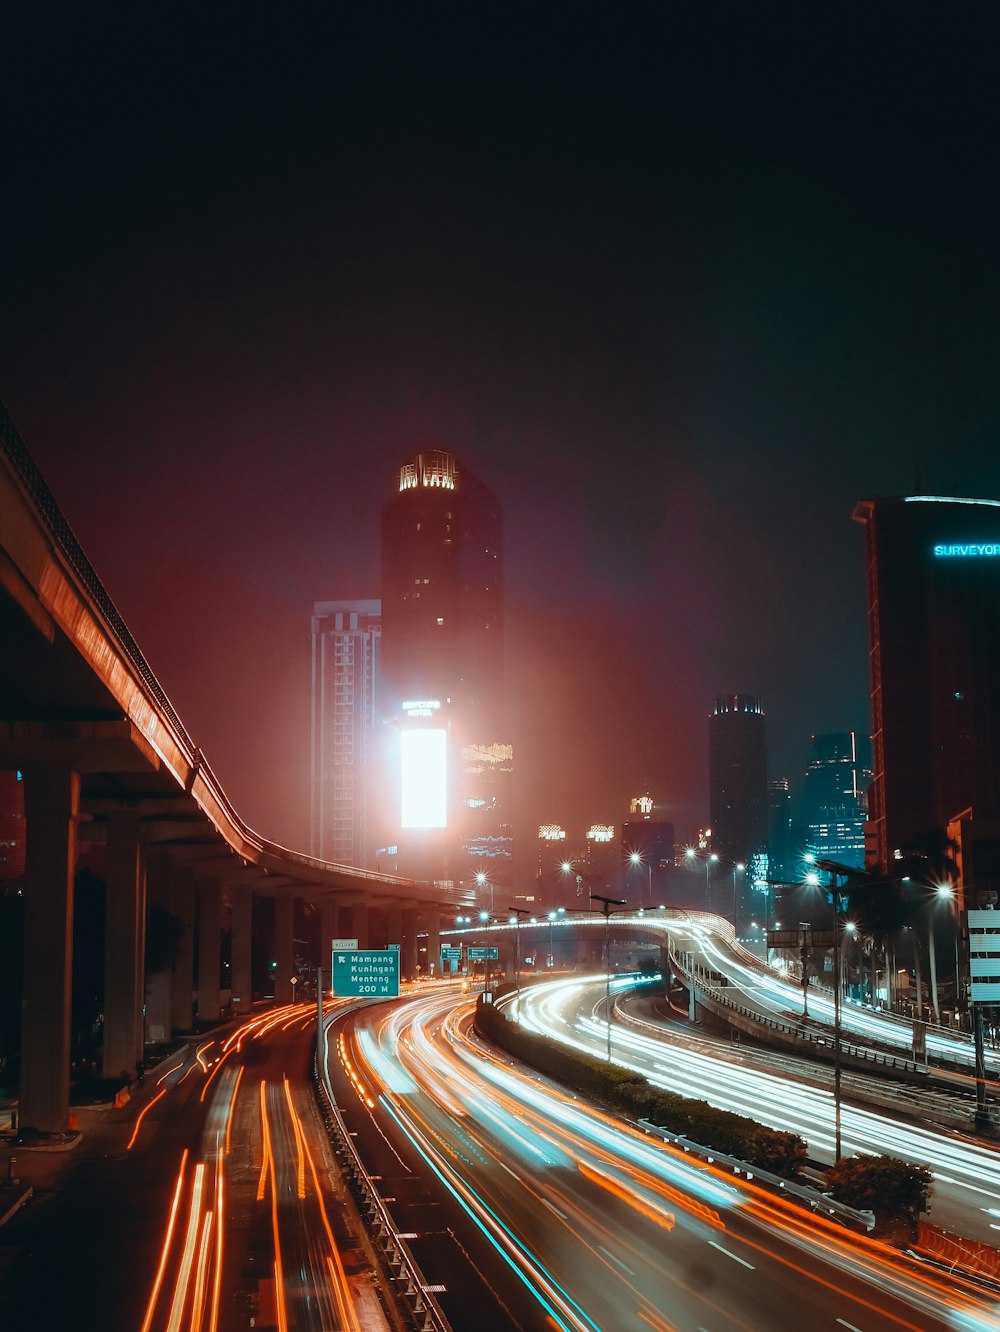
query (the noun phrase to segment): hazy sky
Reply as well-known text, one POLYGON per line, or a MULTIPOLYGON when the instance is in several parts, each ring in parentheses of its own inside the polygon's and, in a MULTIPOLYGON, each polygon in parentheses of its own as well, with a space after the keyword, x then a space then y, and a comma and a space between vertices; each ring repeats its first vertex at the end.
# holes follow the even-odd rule
POLYGON ((997 10, 991 5, 850 4, 454 5, 270 5, 23 9, 5 33, 0 283, 0 393, 87 552, 173 702, 245 819, 266 835, 302 847, 307 837, 309 619, 313 600, 378 594, 378 518, 400 460, 426 446, 449 448, 500 495, 506 522, 508 670, 522 832, 542 819, 620 822, 627 796, 648 787, 682 836, 707 817, 707 717, 716 692, 758 693, 768 714, 773 774, 800 775, 813 731, 868 727, 862 531, 850 518, 856 500, 874 494, 999 495, 997 10))

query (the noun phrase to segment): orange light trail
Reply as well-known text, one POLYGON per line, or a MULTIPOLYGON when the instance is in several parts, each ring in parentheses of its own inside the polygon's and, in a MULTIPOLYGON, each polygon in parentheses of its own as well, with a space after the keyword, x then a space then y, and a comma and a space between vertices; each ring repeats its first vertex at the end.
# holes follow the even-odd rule
POLYGON ((139 1132, 140 1127, 145 1116, 161 1097, 164 1096, 168 1089, 164 1088, 144 1107, 137 1118, 132 1135, 126 1147, 126 1151, 130 1151, 135 1142, 139 1132))
POLYGON ((161 1252, 161 1256, 142 1327, 140 1332, 149 1332, 165 1271, 177 1217, 184 1180, 188 1152, 186 1148, 181 1159, 173 1198, 161 1252))

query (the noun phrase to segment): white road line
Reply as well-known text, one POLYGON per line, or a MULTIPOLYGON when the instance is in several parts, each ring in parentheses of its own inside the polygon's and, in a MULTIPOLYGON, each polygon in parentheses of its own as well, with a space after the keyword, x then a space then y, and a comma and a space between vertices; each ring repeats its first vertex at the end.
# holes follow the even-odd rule
POLYGON ((754 1265, 737 1256, 714 1241, 708 1241, 709 1244, 728 1257, 744 1266, 750 1270, 755 1270, 754 1265))

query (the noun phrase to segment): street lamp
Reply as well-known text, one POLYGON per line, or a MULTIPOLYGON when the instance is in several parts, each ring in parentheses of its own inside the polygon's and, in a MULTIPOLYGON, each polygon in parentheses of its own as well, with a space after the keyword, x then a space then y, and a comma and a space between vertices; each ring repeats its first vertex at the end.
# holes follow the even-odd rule
POLYGON ((492 914, 494 910, 494 890, 492 882, 485 871, 477 871, 475 875, 475 880, 477 885, 481 890, 488 884, 490 888, 490 899, 491 897, 490 913, 492 914))
POLYGON ((512 912, 510 923, 515 925, 515 986, 517 997, 515 1008, 515 1021, 519 1026, 520 986, 520 945, 519 936, 520 920, 522 916, 530 915, 529 910, 512 906, 508 909, 512 912))
POLYGON ((479 921, 486 924, 486 940, 483 977, 483 988, 484 994, 488 987, 490 941, 490 933, 491 917, 490 913, 484 910, 479 912, 479 921))
POLYGON ((609 1064, 611 1060, 611 1022, 612 1016, 610 998, 610 942, 609 923, 612 905, 622 906, 626 905, 625 899, 611 899, 595 893, 590 893, 591 900, 597 900, 603 904, 601 909, 605 918, 606 989, 607 1041, 607 1057, 609 1064))
POLYGON ((746 865, 742 862, 737 862, 732 866, 733 880, 733 907, 734 929, 734 935, 736 934, 738 921, 737 892, 737 873, 745 871, 746 865))
MULTIPOLYGON (((630 863, 634 866, 638 866, 645 863, 642 854, 638 851, 632 851, 629 856, 630 863)), ((648 883, 648 898, 650 906, 652 905, 652 896, 651 863, 647 863, 648 883)))
POLYGON ((717 853, 712 852, 706 858, 706 909, 711 911, 713 907, 712 898, 711 875, 711 868, 712 864, 718 862, 719 858, 717 853))

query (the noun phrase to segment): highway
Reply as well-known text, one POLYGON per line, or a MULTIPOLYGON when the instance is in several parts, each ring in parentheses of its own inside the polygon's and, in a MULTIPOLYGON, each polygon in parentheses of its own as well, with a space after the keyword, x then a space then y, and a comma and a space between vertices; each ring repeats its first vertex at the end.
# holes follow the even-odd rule
POLYGON ((663 1332, 758 1332, 762 1329, 941 1329, 1000 1328, 996 1304, 959 1281, 940 1281, 901 1255, 786 1206, 761 1190, 685 1160, 683 1156, 585 1105, 481 1046, 469 1031, 472 1002, 450 993, 428 993, 400 1004, 371 1006, 333 1023, 326 1047, 331 1080, 350 1132, 383 1187, 388 1208, 455 1328, 659 1329, 663 1332))
MULTIPOLYGON (((810 1158, 831 1165, 834 1158, 834 1102, 830 1086, 816 1084, 805 1062, 789 1060, 782 1072, 754 1067, 752 1058, 741 1062, 738 1068, 721 1052, 693 1046, 657 1022, 612 1025, 614 1062, 644 1074, 653 1085, 745 1115, 771 1127, 797 1133, 807 1142, 810 1158)), ((993 1145, 931 1124, 910 1121, 845 1099, 842 1104, 842 1143, 844 1155, 878 1151, 928 1166, 935 1178, 932 1220, 941 1227, 994 1246, 1000 1236, 1000 1154, 993 1145)), ((554 1036, 597 1058, 606 1056, 605 977, 595 976, 554 981, 522 991, 519 1019, 527 1029, 554 1036)))
POLYGON ((61 1159, 21 1151, 18 1173, 59 1171, 0 1232, 0 1328, 97 1328, 118 1332, 244 1332, 251 1326, 310 1332, 385 1332, 396 1327, 383 1313, 365 1236, 345 1195, 315 1103, 311 1072, 317 1013, 311 1004, 272 1011, 193 1042, 150 1072, 129 1107, 88 1112, 84 1143, 61 1159))

